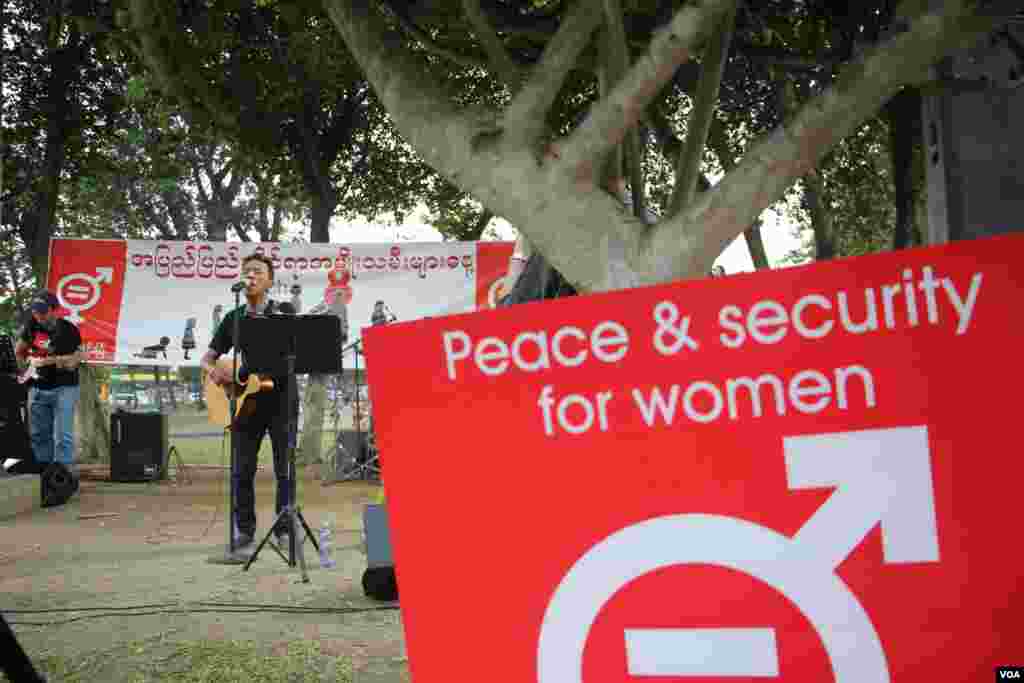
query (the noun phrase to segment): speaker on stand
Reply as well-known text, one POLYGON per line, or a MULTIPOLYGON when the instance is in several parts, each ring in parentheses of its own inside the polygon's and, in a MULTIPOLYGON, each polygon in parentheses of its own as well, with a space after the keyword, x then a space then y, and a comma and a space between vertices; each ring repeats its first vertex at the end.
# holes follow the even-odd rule
POLYGON ((167 416, 162 413, 133 413, 120 410, 111 414, 111 451, 110 480, 117 482, 140 482, 162 480, 167 476, 168 440, 168 425, 167 416))

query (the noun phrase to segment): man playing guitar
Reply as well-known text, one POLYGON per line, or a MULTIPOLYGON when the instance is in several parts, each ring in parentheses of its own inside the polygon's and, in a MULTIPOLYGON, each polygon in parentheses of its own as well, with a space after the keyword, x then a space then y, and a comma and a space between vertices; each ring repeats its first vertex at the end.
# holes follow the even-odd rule
MULTIPOLYGON (((239 535, 238 546, 243 552, 253 543, 256 527, 254 484, 258 454, 265 434, 269 433, 271 439, 275 476, 277 480, 275 510, 278 514, 289 502, 287 447, 289 418, 297 417, 298 397, 294 378, 273 378, 273 388, 247 397, 253 404, 234 422, 235 437, 238 441, 238 459, 237 476, 233 483, 236 493, 233 514, 239 535), (290 381, 295 399, 290 407, 286 396, 290 381)), ((230 371, 217 364, 217 359, 235 346, 234 321, 237 316, 258 316, 272 314, 294 314, 295 310, 291 303, 268 300, 267 293, 274 284, 273 262, 265 256, 254 254, 245 258, 242 263, 243 276, 247 282, 245 293, 247 303, 224 316, 200 364, 212 382, 220 386, 231 385, 235 381, 230 371)), ((289 528, 279 528, 274 531, 279 543, 285 543, 289 528)), ((244 360, 239 360, 240 378, 245 381, 244 360)))
POLYGON ((82 341, 78 327, 57 315, 60 305, 56 296, 46 290, 37 294, 30 306, 31 318, 22 330, 15 348, 15 354, 19 361, 27 361, 29 366, 21 381, 31 381, 29 418, 32 448, 36 460, 42 467, 54 462, 64 466, 72 477, 76 490, 78 481, 77 468, 74 462, 74 415, 80 392, 78 367, 82 359, 80 349, 82 341))

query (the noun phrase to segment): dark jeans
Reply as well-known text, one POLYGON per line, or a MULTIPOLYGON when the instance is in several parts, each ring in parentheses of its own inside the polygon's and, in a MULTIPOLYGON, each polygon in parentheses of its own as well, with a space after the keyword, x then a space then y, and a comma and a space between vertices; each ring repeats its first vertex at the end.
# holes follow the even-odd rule
MULTIPOLYGON (((256 525, 254 480, 257 469, 258 454, 265 434, 269 433, 271 440, 276 481, 275 514, 279 514, 290 501, 290 492, 288 477, 288 424, 285 398, 281 392, 272 391, 247 398, 255 403, 252 413, 239 423, 235 436, 238 442, 238 460, 237 475, 234 479, 235 493, 235 517, 239 533, 252 537, 255 533, 256 525)), ((297 400, 293 404, 292 416, 297 416, 297 400)))

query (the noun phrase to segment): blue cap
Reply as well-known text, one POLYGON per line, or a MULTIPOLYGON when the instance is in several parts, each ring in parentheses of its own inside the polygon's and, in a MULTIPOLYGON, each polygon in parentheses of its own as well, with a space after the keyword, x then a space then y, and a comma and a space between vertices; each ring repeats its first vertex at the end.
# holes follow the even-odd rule
POLYGON ((52 308, 56 308, 60 306, 60 302, 55 295, 48 291, 41 291, 35 295, 30 306, 31 311, 35 313, 44 314, 48 312, 52 308))

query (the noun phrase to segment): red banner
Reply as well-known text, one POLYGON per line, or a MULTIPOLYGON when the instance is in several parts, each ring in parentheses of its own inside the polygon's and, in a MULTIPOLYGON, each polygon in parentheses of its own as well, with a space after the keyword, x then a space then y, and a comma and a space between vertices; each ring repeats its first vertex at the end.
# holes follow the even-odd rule
POLYGON ((1009 236, 780 270, 587 296, 369 330, 367 357, 413 681, 430 683, 478 677, 544 683, 753 680, 867 682, 992 680, 995 667, 1024 664, 1024 557, 1018 528, 1024 465, 1016 446, 1024 369, 1015 352, 1024 345, 1024 321, 1016 309, 1024 294, 1024 236, 1009 236), (425 458, 424 443, 437 443, 440 450, 425 458))
POLYGON ((269 297, 291 303, 300 314, 345 313, 350 341, 354 341, 369 323, 378 301, 400 321, 475 310, 480 306, 493 307, 505 278, 514 244, 510 242, 464 242, 380 244, 277 244, 127 240, 55 239, 51 244, 48 286, 58 294, 68 319, 80 327, 89 361, 150 365, 197 365, 223 315, 236 304, 229 288, 240 279, 242 260, 253 253, 263 254, 273 262, 275 281, 269 297))
POLYGON ((125 282, 127 242, 118 240, 91 240, 85 241, 53 240, 51 244, 48 287, 59 299, 64 317, 79 327, 86 353, 90 361, 111 362, 115 359, 119 323, 125 282))

